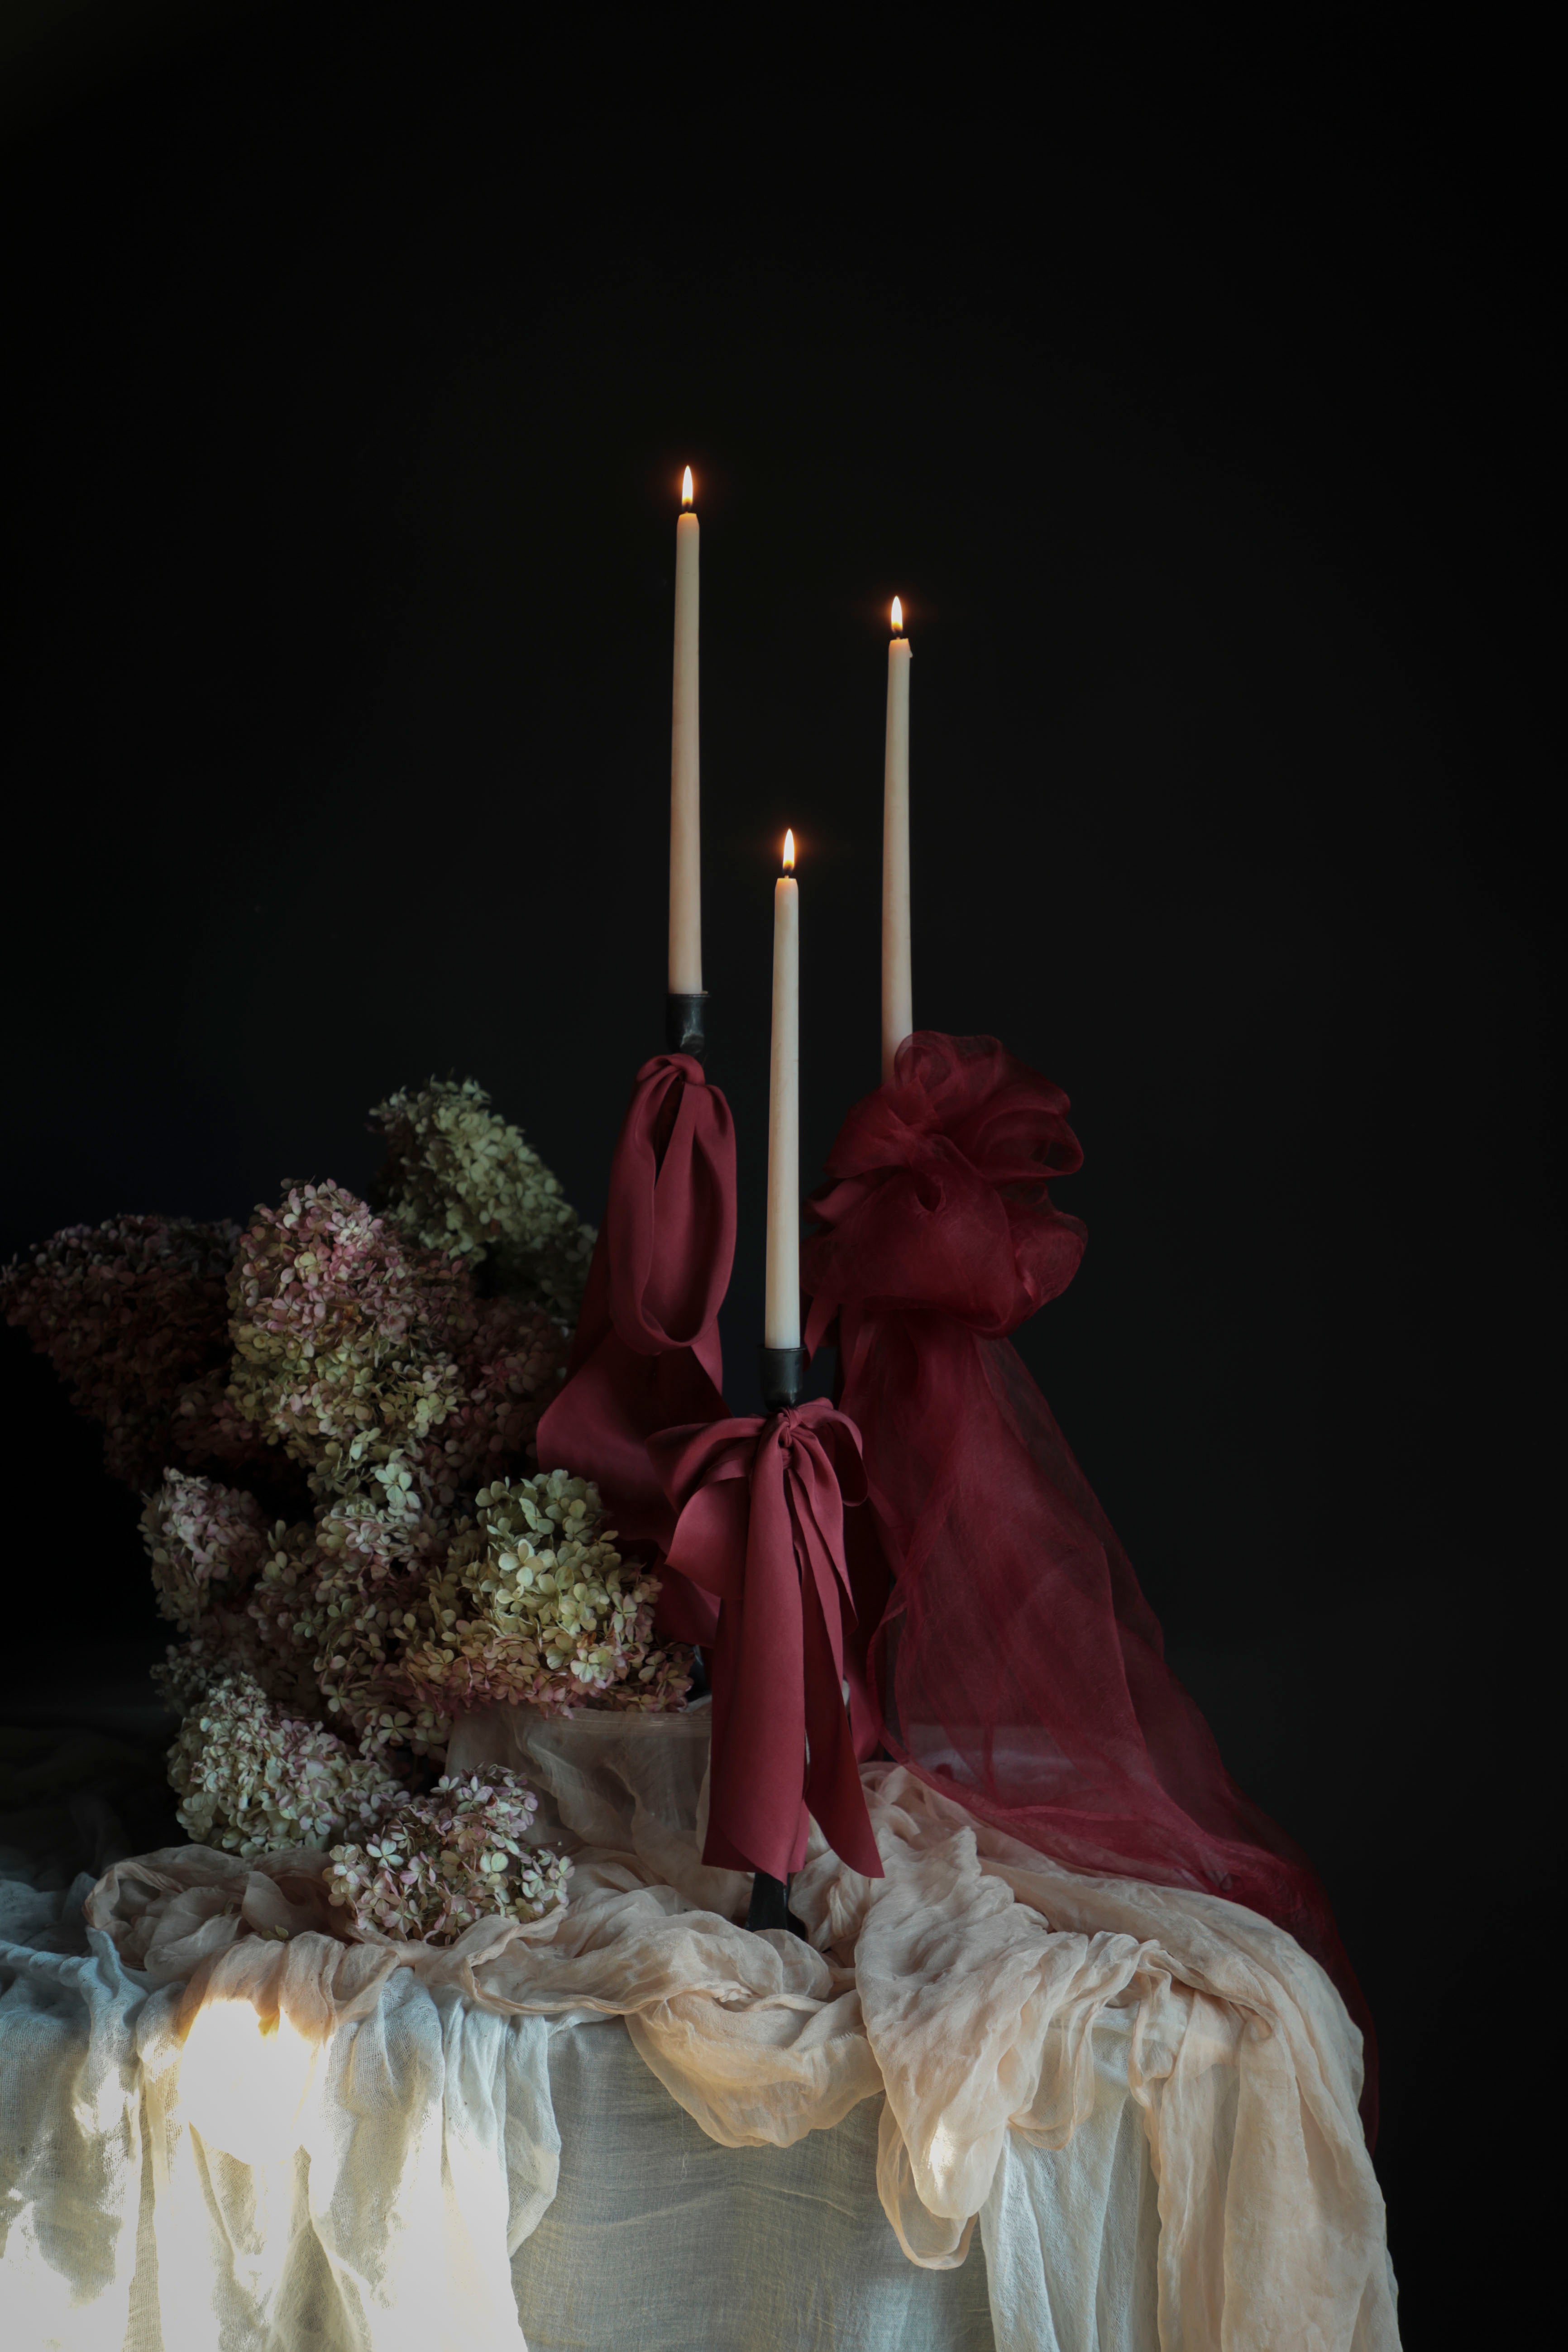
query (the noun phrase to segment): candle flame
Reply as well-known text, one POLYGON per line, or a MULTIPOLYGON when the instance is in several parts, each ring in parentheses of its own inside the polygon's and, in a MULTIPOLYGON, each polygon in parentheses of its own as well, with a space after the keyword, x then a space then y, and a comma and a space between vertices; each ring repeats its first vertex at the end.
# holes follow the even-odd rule
POLYGON ((783 857, 783 866, 785 873, 793 872, 795 863, 795 848, 793 830, 786 828, 783 857))
POLYGON ((891 625, 895 634, 901 634, 904 625, 901 601, 896 594, 892 600, 891 612, 891 625))
POLYGON ((691 508, 693 501, 693 484, 691 469, 689 464, 684 470, 682 485, 681 504, 683 509, 691 508))

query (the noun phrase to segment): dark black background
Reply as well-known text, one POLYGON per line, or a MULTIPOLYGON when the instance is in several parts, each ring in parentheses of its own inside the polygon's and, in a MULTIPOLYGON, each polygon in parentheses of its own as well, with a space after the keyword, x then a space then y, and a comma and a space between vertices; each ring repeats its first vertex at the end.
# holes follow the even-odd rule
MULTIPOLYGON (((703 525, 705 915, 712 1051, 741 1130, 742 1239, 725 1332, 738 1402, 755 1398, 771 877, 784 824, 802 840, 807 1176, 876 1067, 880 761, 886 600, 903 593, 913 638, 916 1011, 925 1025, 994 1032, 1069 1089, 1087 1165, 1058 1194, 1090 1227, 1081 1276, 1020 1341, 1123 1536, 1234 1771, 1319 1860, 1383 2033, 1384 2177, 1410 2344, 1494 2337, 1546 2211, 1527 2141, 1552 2096, 1535 2043, 1557 1820, 1545 1797, 1558 1558, 1543 1477, 1560 1426, 1542 1339, 1561 1298, 1549 1024, 1559 870, 1547 849, 1546 654, 1563 625, 1545 237, 1553 195, 1528 48, 1370 47, 1364 24, 1316 16, 1262 49, 1193 16, 1079 36, 972 12, 945 29, 867 11, 749 22, 596 15, 559 38, 517 10, 253 5, 16 9, 0 37, 5 436, 5 1254, 63 1223, 134 1208, 241 1216, 288 1176, 369 1177, 368 1106, 432 1071, 478 1075, 594 1215, 631 1071, 660 1041, 673 507, 680 464, 695 465, 703 525)), ((132 1519, 40 1365, 7 1333, 6 1681, 19 1692, 98 1677, 158 1644, 132 1519)))

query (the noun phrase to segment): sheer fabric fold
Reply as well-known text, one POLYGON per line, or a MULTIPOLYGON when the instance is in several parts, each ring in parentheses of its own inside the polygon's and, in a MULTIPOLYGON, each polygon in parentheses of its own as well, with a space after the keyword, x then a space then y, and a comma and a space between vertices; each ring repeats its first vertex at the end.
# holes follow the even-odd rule
POLYGON ((1070 1282, 1085 1245, 1084 1226, 1051 1203, 1048 1182, 1081 1164, 1064 1095, 992 1040, 918 1032, 901 1046, 892 1078, 851 1110, 828 1158, 829 1180, 811 1201, 819 1226, 803 1255, 811 1347, 837 1332, 841 1403, 862 1432, 871 1504, 891 1590, 870 1647, 868 1680, 888 1754, 999 1829, 1077 1870, 1123 1874, 1226 1896, 1283 1926, 1335 1977, 1363 2024, 1366 2018, 1324 1894, 1305 1856, 1228 1777, 1203 1716, 1164 1664, 1161 1632, 1118 1539, 1007 1334, 1070 1282))

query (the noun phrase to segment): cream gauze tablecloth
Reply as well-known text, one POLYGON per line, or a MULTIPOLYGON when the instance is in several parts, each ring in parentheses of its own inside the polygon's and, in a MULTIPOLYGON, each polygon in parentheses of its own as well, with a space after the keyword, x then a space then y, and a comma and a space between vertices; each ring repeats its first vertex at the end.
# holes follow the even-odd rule
POLYGON ((480 1923, 450 1949, 339 1939, 313 1854, 241 1861, 190 1846, 118 1864, 71 1904, 11 1881, 0 1898, 0 2343, 32 2350, 519 2352, 519 2347, 792 2347, 1005 2352, 1391 2351, 1398 2344, 1381 2200, 1359 2131, 1360 2041, 1323 1973, 1279 1929, 1219 1898, 1065 1872, 891 1766, 866 1769, 885 1878, 868 1882, 815 1843, 792 1898, 812 1941, 738 1927, 746 1883, 700 1863, 707 1738, 703 1715, 552 1720, 509 1709, 463 1725, 451 1761, 520 1760, 547 1792, 540 1833, 577 1847, 571 1907, 552 1921, 480 1923))

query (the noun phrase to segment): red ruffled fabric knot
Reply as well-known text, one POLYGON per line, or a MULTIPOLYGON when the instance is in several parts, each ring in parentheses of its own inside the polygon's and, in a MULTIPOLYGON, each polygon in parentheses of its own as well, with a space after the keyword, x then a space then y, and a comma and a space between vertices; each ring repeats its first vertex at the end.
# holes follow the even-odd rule
POLYGON ((648 1445, 676 1517, 669 1566, 717 1601, 710 1791, 705 1862, 787 1878, 805 1860, 809 1811, 841 1859, 868 1874, 881 1875, 881 1865, 866 1809, 844 1696, 846 1625, 854 1616, 845 1550, 845 1510, 867 1494, 859 1433, 845 1415, 820 1399, 795 1410, 664 1432, 648 1445))
POLYGON ((1081 1165, 1082 1152, 1067 1120, 1068 1097, 990 1038, 954 1038, 917 1032, 900 1047, 893 1078, 851 1109, 828 1159, 830 1181, 812 1196, 810 1206, 822 1229, 805 1244, 802 1279, 814 1298, 806 1344, 819 1346, 834 1314, 844 1307, 942 1313, 979 1332, 1003 1337, 1067 1286, 1077 1270, 1087 1239, 1082 1223, 1052 1206, 1047 1184, 1081 1165))

